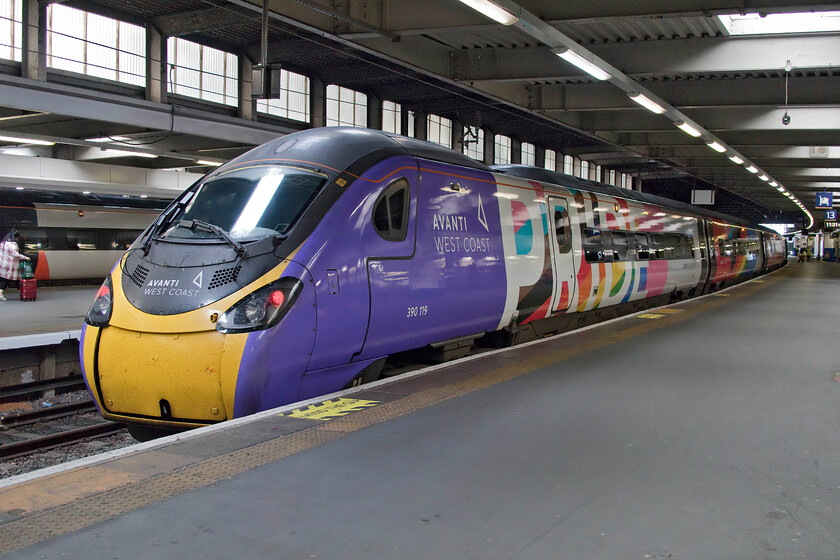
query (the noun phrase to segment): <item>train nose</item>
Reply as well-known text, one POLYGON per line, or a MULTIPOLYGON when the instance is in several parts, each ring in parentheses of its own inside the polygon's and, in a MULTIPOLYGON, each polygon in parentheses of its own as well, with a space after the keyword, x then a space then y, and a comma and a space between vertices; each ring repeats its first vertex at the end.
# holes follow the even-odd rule
POLYGON ((98 386, 105 411, 112 414, 173 422, 191 422, 210 423, 228 419, 229 415, 224 401, 224 388, 228 381, 223 373, 225 335, 215 331, 191 333, 145 333, 118 328, 113 326, 102 329, 97 362, 98 386), (185 352, 184 348, 201 349, 194 352, 185 352))

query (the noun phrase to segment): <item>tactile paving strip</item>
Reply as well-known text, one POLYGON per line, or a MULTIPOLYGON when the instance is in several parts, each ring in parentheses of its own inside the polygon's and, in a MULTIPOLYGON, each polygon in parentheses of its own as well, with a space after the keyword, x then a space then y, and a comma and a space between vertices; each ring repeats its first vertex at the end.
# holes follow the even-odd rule
MULTIPOLYGON (((199 488, 299 452, 340 438, 365 427, 385 422, 447 400, 506 381, 550 365, 666 326, 723 304, 723 300, 707 299, 705 306, 693 301, 692 308, 678 315, 672 311, 660 321, 653 321, 622 329, 594 339, 582 333, 570 333, 577 343, 564 345, 560 350, 533 350, 534 356, 447 385, 426 389, 400 399, 357 411, 347 416, 336 418, 315 426, 237 451, 178 468, 166 473, 100 493, 71 503, 29 515, 0 525, 0 554, 21 548, 48 538, 68 533, 193 489, 199 488)), ((738 296, 747 295, 755 290, 744 290, 738 296)), ((775 273, 773 281, 781 277, 775 273)))

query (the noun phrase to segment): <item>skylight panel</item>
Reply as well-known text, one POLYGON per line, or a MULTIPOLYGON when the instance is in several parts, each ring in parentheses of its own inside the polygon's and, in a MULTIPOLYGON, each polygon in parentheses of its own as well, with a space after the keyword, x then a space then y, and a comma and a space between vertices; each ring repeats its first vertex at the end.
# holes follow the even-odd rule
POLYGON ((731 35, 755 35, 799 33, 833 32, 840 31, 840 11, 832 11, 830 12, 769 14, 763 17, 757 14, 736 15, 723 15, 717 16, 731 35))

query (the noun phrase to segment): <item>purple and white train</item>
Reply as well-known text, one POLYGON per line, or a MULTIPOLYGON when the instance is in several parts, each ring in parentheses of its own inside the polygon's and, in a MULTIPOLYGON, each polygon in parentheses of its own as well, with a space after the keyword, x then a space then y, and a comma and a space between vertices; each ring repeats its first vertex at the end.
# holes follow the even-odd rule
POLYGON ((130 423, 136 438, 218 422, 327 393, 378 378, 388 358, 417 348, 446 359, 466 354, 473 343, 512 344, 718 288, 759 275, 785 263, 784 240, 773 232, 683 204, 531 167, 509 166, 494 169, 438 145, 377 131, 352 128, 317 128, 282 137, 219 167, 178 197, 133 244, 102 286, 87 317, 80 349, 85 378, 104 418, 130 423))

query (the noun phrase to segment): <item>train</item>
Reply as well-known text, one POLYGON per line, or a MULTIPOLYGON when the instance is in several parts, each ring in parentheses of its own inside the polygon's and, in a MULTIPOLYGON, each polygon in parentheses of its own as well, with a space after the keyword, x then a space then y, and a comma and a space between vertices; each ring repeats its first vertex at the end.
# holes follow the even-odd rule
POLYGON ((93 282, 100 283, 135 240, 171 201, 160 198, 142 198, 138 195, 105 195, 29 189, 0 188, 0 237, 13 228, 22 235, 19 244, 22 253, 28 256, 33 264, 34 277, 42 284, 93 282))
POLYGON ((785 265, 785 240, 771 230, 681 203, 525 165, 487 166, 460 153, 432 143, 375 130, 331 127, 305 130, 269 142, 213 170, 172 202, 127 250, 99 290, 85 320, 80 347, 84 378, 103 417, 128 424, 136 439, 147 439, 175 431, 222 422, 375 380, 393 370, 389 364, 419 352, 424 360, 443 361, 467 355, 475 345, 504 346, 533 340, 590 323, 720 289, 785 265))

